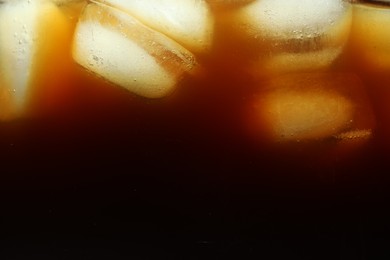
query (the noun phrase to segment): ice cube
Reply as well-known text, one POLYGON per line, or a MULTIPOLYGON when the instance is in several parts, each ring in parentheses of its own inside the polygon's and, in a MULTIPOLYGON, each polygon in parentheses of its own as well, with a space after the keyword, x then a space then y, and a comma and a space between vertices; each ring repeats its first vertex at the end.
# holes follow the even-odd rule
POLYGON ((233 6, 238 5, 245 4, 255 1, 253 0, 207 0, 208 3, 212 5, 223 6, 233 6))
POLYGON ((99 2, 118 8, 130 14, 149 27, 162 33, 177 41, 190 50, 194 52, 203 52, 210 48, 212 40, 213 22, 213 17, 205 0, 147 0, 100 0, 99 2))
POLYGON ((21 115, 26 111, 32 95, 37 86, 35 83, 37 71, 46 61, 49 54, 45 52, 51 46, 55 45, 59 35, 66 29, 65 18, 53 2, 41 0, 43 1, 18 0, 20 1, 5 1, 0 4, 0 120, 12 119, 21 115))
POLYGON ((242 19, 240 22, 246 25, 255 32, 260 33, 268 38, 279 39, 298 39, 304 37, 312 38, 313 36, 322 35, 329 32, 327 31, 344 16, 349 6, 342 0, 258 0, 241 9, 239 14, 242 19))
POLYGON ((88 0, 49 0, 56 4, 60 6, 63 5, 73 4, 76 3, 85 2, 88 0))
POLYGON ((336 59, 341 52, 348 38, 352 17, 352 9, 350 4, 342 0, 257 0, 239 9, 232 15, 238 29, 246 34, 246 36, 256 43, 258 47, 259 56, 255 63, 255 69, 260 72, 265 69, 271 72, 283 72, 309 70, 321 68, 328 66, 336 59))
POLYGON ((176 42, 164 35, 147 27, 131 16, 126 13, 99 3, 90 3, 85 8, 76 29, 73 47, 74 60, 87 69, 101 76, 109 81, 125 88, 141 96, 152 98, 159 98, 168 95, 174 88, 184 73, 190 71, 196 64, 193 54, 176 42))
POLYGON ((254 110, 258 121, 262 128, 268 127, 267 134, 272 140, 287 141, 291 141, 314 140, 332 137, 337 139, 364 136, 360 133, 371 133, 371 130, 374 126, 374 118, 370 104, 366 95, 361 81, 355 75, 349 74, 325 73, 299 73, 281 76, 266 82, 255 101, 254 110))
POLYGON ((326 49, 314 51, 302 52, 286 52, 274 53, 268 56, 262 56, 257 60, 253 63, 252 72, 257 76, 264 76, 264 74, 277 74, 286 73, 294 71, 299 72, 304 72, 313 71, 325 68, 341 54, 342 50, 341 48, 326 48, 326 49))
POLYGON ((354 45, 358 54, 355 58, 362 59, 362 64, 367 64, 369 69, 388 72, 390 68, 390 30, 388 25, 390 24, 390 8, 388 7, 363 4, 356 4, 354 7, 354 17, 352 31, 352 39, 351 41, 354 45))

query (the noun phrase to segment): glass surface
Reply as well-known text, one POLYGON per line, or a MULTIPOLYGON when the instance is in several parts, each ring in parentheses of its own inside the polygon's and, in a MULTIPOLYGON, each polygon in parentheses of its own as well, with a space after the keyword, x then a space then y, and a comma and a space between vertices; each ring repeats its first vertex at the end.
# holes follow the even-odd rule
POLYGON ((326 259, 375 259, 388 250, 382 237, 389 233, 387 206, 390 144, 390 1, 288 0, 131 1, 115 0, 78 1, 74 0, 2 0, 0 4, 0 159, 1 227, 4 234, 4 256, 20 257, 46 254, 53 257, 104 256, 116 257, 204 259, 208 255, 216 258, 233 255, 245 259, 253 256, 326 259))

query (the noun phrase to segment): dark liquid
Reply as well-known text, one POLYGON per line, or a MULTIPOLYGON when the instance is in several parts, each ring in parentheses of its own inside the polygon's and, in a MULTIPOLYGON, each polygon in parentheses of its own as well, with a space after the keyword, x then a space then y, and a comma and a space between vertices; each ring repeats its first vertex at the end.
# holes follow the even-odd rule
MULTIPOLYGON (((41 79, 40 103, 34 104, 31 118, 0 124, 1 186, 1 200, 8 250, 15 241, 24 250, 47 252, 57 255, 90 255, 172 257, 238 256, 246 258, 253 255, 264 255, 323 258, 365 256, 369 258, 385 251, 380 235, 388 231, 387 196, 390 116, 387 99, 390 95, 388 73, 379 75, 365 69, 354 52, 354 41, 348 44, 351 53, 345 52, 338 62, 340 70, 359 73, 367 89, 377 122, 372 139, 357 147, 324 142, 304 144, 265 144, 246 132, 246 110, 258 88, 258 82, 245 72, 245 55, 250 55, 250 50, 235 51, 236 43, 226 44, 229 34, 217 24, 215 49, 206 57, 199 57, 205 72, 197 77, 186 77, 172 96, 159 100, 148 100, 134 95, 87 72, 72 61, 69 52, 64 53, 63 63, 55 65, 67 71, 66 76, 49 80, 41 79)), ((67 42, 64 48, 70 50, 67 42)))

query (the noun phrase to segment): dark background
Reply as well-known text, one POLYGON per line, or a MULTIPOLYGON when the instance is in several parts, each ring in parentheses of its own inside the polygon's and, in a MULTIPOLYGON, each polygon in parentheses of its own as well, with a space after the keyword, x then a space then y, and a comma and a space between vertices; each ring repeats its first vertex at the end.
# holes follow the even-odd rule
POLYGON ((286 259, 383 259, 389 253, 388 172, 388 158, 385 146, 378 135, 352 156, 320 163, 312 158, 324 156, 320 151, 313 155, 302 146, 283 152, 266 148, 243 135, 234 116, 226 117, 221 115, 236 111, 234 105, 227 107, 221 102, 208 102, 191 94, 191 102, 178 108, 157 102, 124 102, 110 108, 91 98, 84 109, 67 117, 26 120, 2 123, 0 144, 1 166, 0 197, 1 235, 0 254, 2 259, 109 259, 286 259), (195 109, 202 102, 205 114, 195 109))

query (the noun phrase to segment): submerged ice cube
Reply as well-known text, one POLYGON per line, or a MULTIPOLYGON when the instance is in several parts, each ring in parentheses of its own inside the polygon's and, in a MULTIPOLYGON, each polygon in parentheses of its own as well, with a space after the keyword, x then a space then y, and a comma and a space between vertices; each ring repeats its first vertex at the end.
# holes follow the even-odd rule
POLYGON ((328 66, 339 56, 348 37, 352 18, 351 5, 345 1, 341 0, 257 0, 244 6, 233 13, 233 18, 239 31, 245 33, 247 38, 255 42, 258 47, 259 56, 257 61, 255 61, 255 70, 261 73, 263 70, 277 73, 282 72, 312 70, 322 68, 328 66))
POLYGON ((190 71, 196 64, 193 54, 176 42, 163 34, 147 27, 131 16, 124 12, 98 3, 90 3, 85 8, 76 29, 73 47, 73 57, 80 65, 114 83, 144 97, 155 98, 163 97, 172 91, 184 73, 190 71))
POLYGON ((41 64, 45 63, 49 55, 51 48, 61 36, 66 28, 65 18, 54 3, 50 1, 40 0, 33 1, 27 0, 20 0, 18 1, 5 1, 0 4, 0 120, 12 119, 21 115, 26 111, 36 86, 34 82, 41 64))
POLYGON ((162 33, 175 40, 193 52, 202 52, 210 48, 212 39, 213 23, 213 17, 205 0, 146 0, 100 0, 99 2, 112 6, 128 13, 147 26, 162 33))
POLYGON ((363 137, 362 133, 370 133, 374 125, 374 116, 363 86, 361 81, 355 75, 349 74, 325 73, 297 73, 278 77, 266 82, 263 89, 259 92, 254 104, 254 111, 259 125, 268 129, 266 134, 273 140, 286 141, 292 141, 321 139, 331 137, 339 139, 351 137, 355 136, 359 137, 358 133, 363 137))

